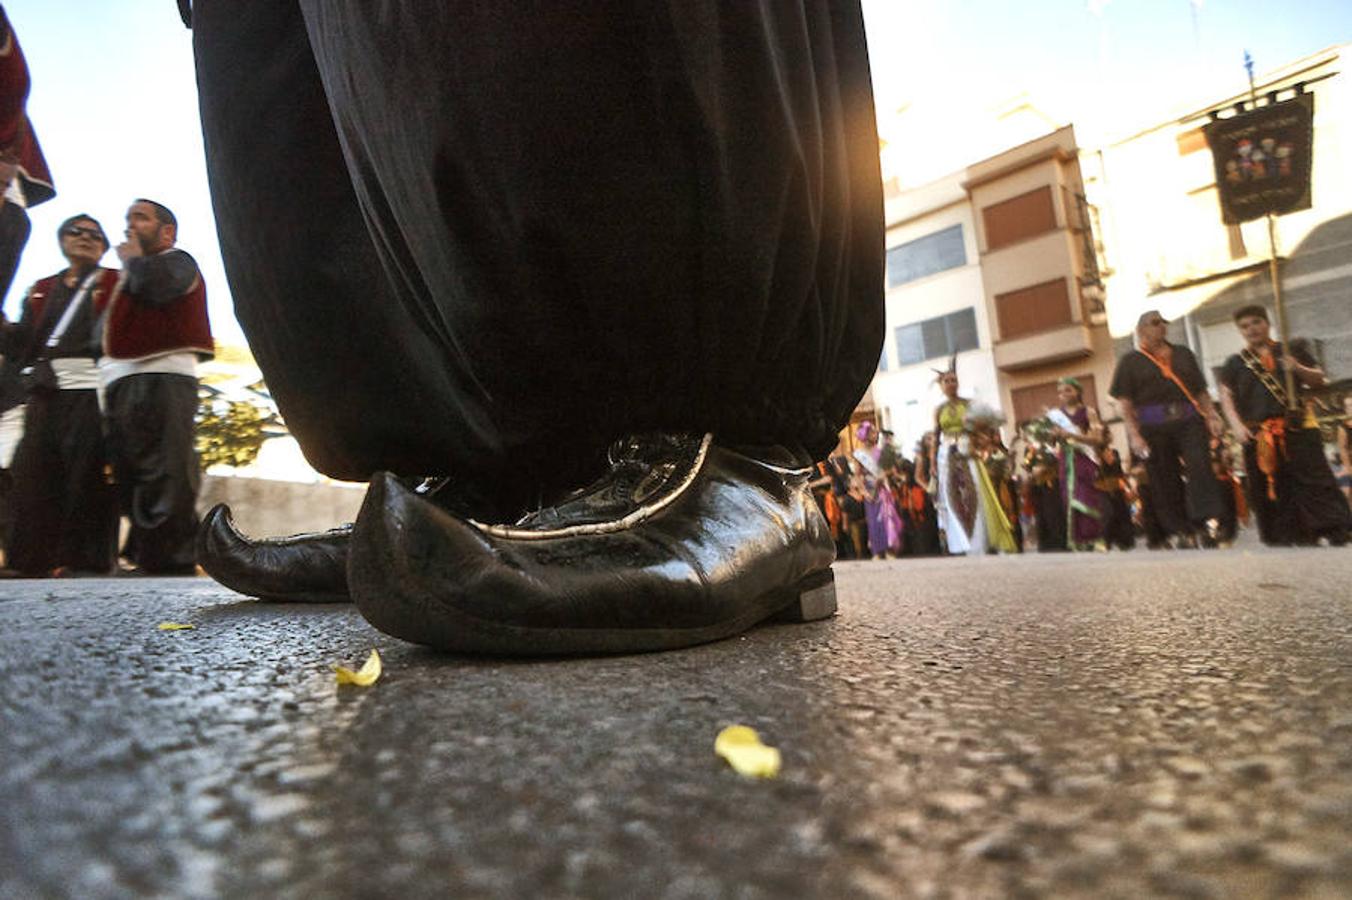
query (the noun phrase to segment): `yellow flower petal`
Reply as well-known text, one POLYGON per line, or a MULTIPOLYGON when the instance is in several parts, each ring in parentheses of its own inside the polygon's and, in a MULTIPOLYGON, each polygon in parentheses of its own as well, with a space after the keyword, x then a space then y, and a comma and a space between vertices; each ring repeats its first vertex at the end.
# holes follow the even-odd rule
POLYGON ((748 726, 734 725, 723 729, 716 738, 714 751, 739 773, 750 777, 773 778, 779 774, 781 762, 779 749, 762 744, 757 733, 748 726))
POLYGON ((382 675, 381 659, 377 651, 373 649, 360 671, 355 671, 339 665, 333 665, 338 685, 348 684, 360 686, 370 686, 382 675))
POLYGON ((163 631, 193 630, 197 627, 193 624, 181 623, 166 621, 158 624, 157 629, 163 631))

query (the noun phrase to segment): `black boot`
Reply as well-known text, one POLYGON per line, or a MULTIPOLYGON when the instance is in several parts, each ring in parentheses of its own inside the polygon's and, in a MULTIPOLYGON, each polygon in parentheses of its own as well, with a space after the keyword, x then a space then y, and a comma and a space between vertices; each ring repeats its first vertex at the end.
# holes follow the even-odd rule
POLYGON ((268 600, 294 602, 349 602, 346 568, 352 525, 348 524, 325 532, 256 540, 245 537, 234 526, 228 506, 219 503, 206 514, 197 537, 197 561, 209 575, 225 586, 240 593, 268 600))
POLYGON ((518 655, 627 652, 669 649, 725 638, 773 617, 804 621, 829 617, 836 608, 831 566, 835 553, 829 529, 808 489, 811 467, 779 448, 743 451, 717 446, 710 436, 658 436, 628 438, 612 447, 609 471, 599 481, 512 525, 491 525, 453 514, 405 489, 392 475, 374 477, 353 532, 348 581, 358 609, 374 627, 397 637, 449 651, 518 655))

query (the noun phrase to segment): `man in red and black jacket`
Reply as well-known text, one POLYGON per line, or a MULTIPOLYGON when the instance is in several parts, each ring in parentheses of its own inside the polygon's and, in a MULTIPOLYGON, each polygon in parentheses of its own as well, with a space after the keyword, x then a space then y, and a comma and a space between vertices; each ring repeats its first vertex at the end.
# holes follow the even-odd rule
POLYGON ((8 291, 30 231, 30 225, 26 209, 47 201, 55 195, 51 176, 26 111, 26 103, 30 86, 29 73, 22 50, 3 10, 0 6, 0 196, 0 298, 8 291))
POLYGON ((5 531, 8 573, 36 577, 47 575, 109 575, 115 566, 118 517, 115 494, 105 478, 107 455, 97 395, 99 346, 94 338, 95 325, 117 285, 118 272, 99 266, 109 242, 98 221, 80 213, 60 224, 58 235, 67 268, 34 284, 25 295, 20 320, 12 324, 0 317, 0 353, 28 374, 23 435, 13 459, 12 522, 5 531))
POLYGON ((194 417, 197 406, 197 364, 214 356, 214 347, 207 312, 205 287, 197 264, 189 254, 176 248, 177 222, 171 210, 154 201, 138 198, 127 212, 126 240, 116 248, 124 267, 123 287, 110 299, 105 315, 100 370, 114 471, 131 528, 122 554, 144 574, 192 574, 195 570, 196 497, 200 484, 200 471, 194 447, 194 417))

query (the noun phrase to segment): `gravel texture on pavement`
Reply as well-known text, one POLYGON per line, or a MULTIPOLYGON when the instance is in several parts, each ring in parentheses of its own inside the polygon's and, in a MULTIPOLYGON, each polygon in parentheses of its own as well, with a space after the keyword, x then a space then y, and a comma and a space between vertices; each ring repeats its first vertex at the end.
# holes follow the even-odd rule
POLYGON ((443 656, 378 634, 349 605, 258 604, 198 578, 3 582, 0 594, 0 897, 825 897, 1352 897, 1352 551, 1314 549, 1062 555, 837 564, 841 614, 827 623, 762 627, 733 640, 677 652, 609 658, 521 661, 443 656), (776 780, 740 777, 712 752, 720 728, 746 723, 783 754, 776 780), (370 688, 336 686, 332 664, 356 667, 378 647, 385 674, 370 688), (159 631, 162 621, 193 623, 195 630, 159 631))

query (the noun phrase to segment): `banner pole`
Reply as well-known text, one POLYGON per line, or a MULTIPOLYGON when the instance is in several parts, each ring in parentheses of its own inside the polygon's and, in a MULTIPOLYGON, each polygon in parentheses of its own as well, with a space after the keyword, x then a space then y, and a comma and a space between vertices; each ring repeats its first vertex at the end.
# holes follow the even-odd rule
MULTIPOLYGON (((1275 217, 1270 210, 1266 215, 1269 244, 1269 268, 1275 312, 1282 351, 1288 410, 1295 410, 1299 408, 1298 399, 1296 395, 1287 316, 1281 290, 1275 217)), ((1244 61, 1249 83, 1251 108, 1256 110, 1258 106, 1253 60, 1249 52, 1245 50, 1244 61)))
POLYGON ((1286 390, 1289 410, 1299 409, 1298 399, 1295 392, 1293 360, 1290 354, 1290 339, 1287 315, 1281 289, 1280 270, 1276 237, 1275 216, 1270 212, 1266 215, 1269 240, 1269 267, 1277 324, 1280 331, 1286 390))

